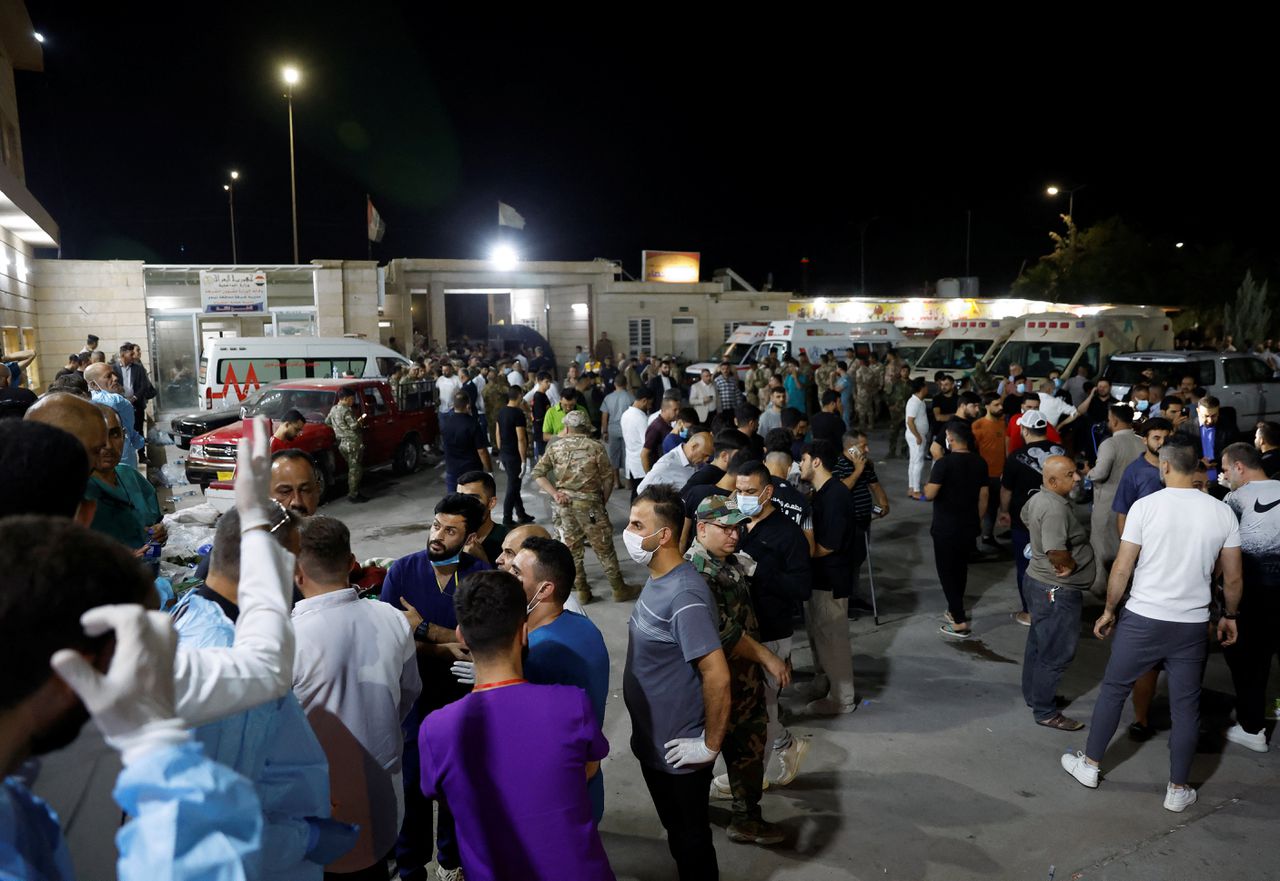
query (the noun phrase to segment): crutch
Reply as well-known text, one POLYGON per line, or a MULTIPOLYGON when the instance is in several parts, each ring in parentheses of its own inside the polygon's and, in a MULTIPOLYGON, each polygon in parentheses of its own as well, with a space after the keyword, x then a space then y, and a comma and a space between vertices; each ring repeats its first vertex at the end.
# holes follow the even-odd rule
POLYGON ((870 528, 864 534, 865 540, 868 571, 874 624, 879 627, 878 611, 874 578, 874 571, 871 553, 871 547, 870 528))

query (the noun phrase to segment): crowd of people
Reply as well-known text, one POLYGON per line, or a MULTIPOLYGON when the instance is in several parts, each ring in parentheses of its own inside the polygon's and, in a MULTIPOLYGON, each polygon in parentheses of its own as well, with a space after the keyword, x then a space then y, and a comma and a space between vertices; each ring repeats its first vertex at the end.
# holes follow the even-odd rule
MULTIPOLYGON (((437 879, 614 878, 601 838, 610 655, 586 607, 599 599, 584 564, 590 546, 617 602, 631 606, 622 687, 634 754, 680 879, 718 878, 709 801, 729 801, 728 839, 760 847, 782 844, 787 831, 766 818, 764 792, 788 786, 801 772, 811 741, 787 725, 779 701, 785 689, 805 700, 796 716, 841 717, 858 709, 849 619, 875 606, 860 580, 875 522, 892 512, 876 466, 905 457, 909 501, 929 505, 942 638, 974 638, 966 577, 973 561, 1013 558, 1018 623, 1028 626, 1021 687, 1035 724, 1070 733, 1086 725, 1060 712, 1056 688, 1075 655, 1087 596, 1103 602, 1094 633, 1114 643, 1084 749, 1063 754, 1062 768, 1090 788, 1132 692, 1135 740, 1151 737, 1150 700, 1164 671, 1174 720, 1165 808, 1181 812, 1197 798, 1188 776, 1199 727, 1199 687, 1211 638, 1222 643, 1236 688, 1236 720, 1226 739, 1265 752, 1265 692, 1277 641, 1280 581, 1280 425, 1262 423, 1249 443, 1235 437, 1234 415, 1193 383, 1162 388, 1156 376, 1117 401, 1105 379, 1051 377, 1033 387, 1015 364, 1007 375, 916 380, 893 353, 803 354, 683 377, 672 360, 616 353, 605 335, 563 370, 544 352, 434 351, 415 333, 412 365, 392 381, 434 384, 440 416, 444 493, 424 522, 425 546, 383 568, 360 564, 342 519, 322 513, 317 463, 286 443, 292 422, 246 421, 235 475, 235 507, 220 517, 199 582, 176 598, 158 591, 153 558, 167 537, 160 503, 135 454, 150 383, 129 343, 116 366, 89 358, 1 419, 0 654, 10 671, 0 708, 4 772, 0 865, 8 878, 75 878, 71 854, 118 852, 118 877, 425 879, 433 861, 437 879), (792 659, 797 632, 807 634, 814 675, 797 684, 792 659), (552 516, 544 527, 525 509, 525 478, 547 497, 552 516), (626 584, 613 542, 619 532, 628 558, 648 572, 644 585, 626 584), (607 504, 619 489, 630 494, 625 527, 612 524, 607 504), (877 426, 888 427, 888 455, 877 463, 868 442, 877 426)), ((335 406, 334 433, 359 439, 361 421, 335 406)))

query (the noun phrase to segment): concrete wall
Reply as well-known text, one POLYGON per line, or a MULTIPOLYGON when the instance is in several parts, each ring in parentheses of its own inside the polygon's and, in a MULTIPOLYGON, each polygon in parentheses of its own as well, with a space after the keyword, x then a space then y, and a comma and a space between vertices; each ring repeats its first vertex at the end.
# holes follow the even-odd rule
MULTIPOLYGON (((33 289, 33 270, 30 247, 4 228, 0 227, 0 338, 6 351, 20 351, 32 345, 28 338, 35 335, 34 346, 38 350, 42 345, 38 330, 38 318, 33 289)), ((45 373, 43 364, 37 364, 36 375, 45 383, 62 364, 58 363, 53 369, 53 373, 45 373)), ((62 362, 71 349, 61 353, 62 362)))
POLYGON ((31 282, 38 295, 34 294, 38 319, 40 366, 45 383, 64 365, 67 354, 82 349, 87 334, 92 333, 100 337, 99 348, 111 356, 124 341, 140 344, 145 364, 150 363, 142 261, 35 260, 32 265, 31 282))

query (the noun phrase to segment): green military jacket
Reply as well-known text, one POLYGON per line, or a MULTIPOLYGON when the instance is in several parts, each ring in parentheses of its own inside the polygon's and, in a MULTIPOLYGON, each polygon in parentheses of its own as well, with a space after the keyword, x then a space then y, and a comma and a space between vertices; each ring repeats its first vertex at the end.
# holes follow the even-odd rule
POLYGON ((550 472, 554 472, 553 483, 557 489, 578 500, 602 501, 603 489, 612 483, 614 475, 605 447, 602 443, 586 435, 571 433, 557 439, 547 447, 546 452, 534 467, 531 475, 533 479, 548 477, 550 472))
POLYGON ((734 648, 744 635, 759 638, 759 627, 750 592, 749 576, 755 567, 754 561, 746 554, 732 554, 719 561, 695 538, 684 556, 704 578, 716 599, 718 607, 720 640, 726 655, 731 655, 734 648))
POLYGON ((334 432, 339 445, 358 445, 362 443, 362 438, 360 426, 349 405, 338 403, 331 408, 325 420, 326 424, 330 426, 334 432))

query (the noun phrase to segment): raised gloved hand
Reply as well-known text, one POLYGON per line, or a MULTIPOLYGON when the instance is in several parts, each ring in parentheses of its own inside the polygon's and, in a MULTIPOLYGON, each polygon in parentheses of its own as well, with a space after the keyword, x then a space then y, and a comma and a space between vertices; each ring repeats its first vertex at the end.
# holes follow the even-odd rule
POLYGON ((668 751, 665 756, 665 760, 676 768, 713 763, 719 753, 705 745, 705 732, 697 738, 679 738, 668 741, 663 745, 668 751))
POLYGON ((98 672, 83 655, 73 649, 63 649, 53 655, 50 662, 54 670, 80 697, 109 745, 121 752, 124 765, 155 749, 187 742, 191 737, 175 711, 174 660, 178 640, 168 615, 160 612, 147 612, 140 604, 117 604, 98 607, 83 613, 81 623, 86 634, 95 637, 114 630, 115 646, 109 669, 105 675, 98 672))
POLYGON ((235 492, 236 506, 241 519, 241 534, 255 528, 272 525, 270 490, 271 461, 270 434, 266 417, 259 416, 243 422, 244 434, 237 448, 237 464, 235 480, 235 492))
POLYGON ((450 672, 460 684, 467 685, 474 685, 475 681, 475 673, 474 662, 470 660, 455 660, 450 668, 450 672))

